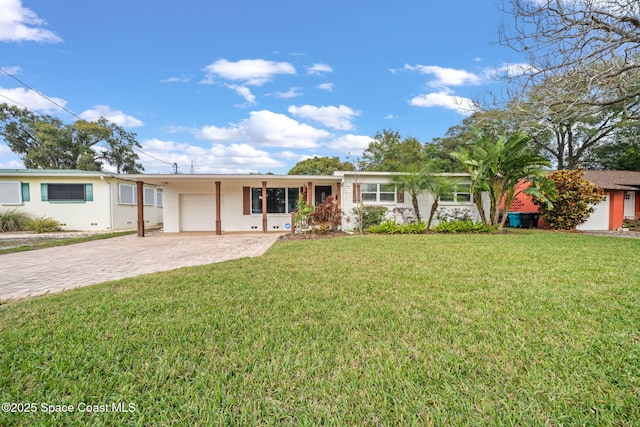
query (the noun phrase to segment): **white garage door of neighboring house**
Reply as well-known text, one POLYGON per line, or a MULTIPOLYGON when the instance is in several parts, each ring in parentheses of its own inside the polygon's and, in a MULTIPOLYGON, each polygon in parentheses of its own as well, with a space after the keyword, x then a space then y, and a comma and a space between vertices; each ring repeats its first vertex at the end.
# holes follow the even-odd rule
POLYGON ((578 230, 609 230, 609 209, 610 205, 609 194, 607 194, 604 200, 598 204, 594 206, 594 212, 590 216, 588 220, 583 224, 577 227, 578 230))
POLYGON ((180 197, 180 231, 215 231, 215 194, 182 194, 180 197))

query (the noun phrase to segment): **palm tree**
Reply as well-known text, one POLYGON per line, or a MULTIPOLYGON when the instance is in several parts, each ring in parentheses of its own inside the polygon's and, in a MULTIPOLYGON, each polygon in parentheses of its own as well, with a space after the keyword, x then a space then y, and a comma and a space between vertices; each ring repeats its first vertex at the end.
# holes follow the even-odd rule
POLYGON ((392 180, 400 189, 399 191, 403 191, 409 193, 416 216, 418 222, 421 222, 421 219, 418 200, 419 195, 423 193, 427 190, 429 173, 426 167, 419 169, 414 164, 410 169, 410 171, 393 177, 392 180))
MULTIPOLYGON (((471 176, 472 190, 475 196, 484 191, 488 193, 490 201, 490 208, 489 217, 484 219, 484 222, 502 229, 506 220, 506 215, 500 221, 500 205, 503 204, 505 213, 509 211, 515 198, 522 190, 518 190, 518 183, 522 180, 542 174, 543 167, 550 167, 549 161, 545 158, 531 152, 528 145, 529 137, 523 133, 517 133, 508 137, 504 134, 495 142, 485 136, 480 136, 478 140, 467 149, 462 147, 456 152, 450 154, 460 161, 471 176)), ((480 212, 482 212, 481 197, 475 197, 476 203, 480 212)))
POLYGON ((426 192, 432 197, 433 201, 431 206, 429 218, 427 224, 427 230, 429 230, 436 212, 439 206, 440 201, 442 197, 452 194, 456 186, 456 181, 447 176, 431 174, 427 177, 426 192))

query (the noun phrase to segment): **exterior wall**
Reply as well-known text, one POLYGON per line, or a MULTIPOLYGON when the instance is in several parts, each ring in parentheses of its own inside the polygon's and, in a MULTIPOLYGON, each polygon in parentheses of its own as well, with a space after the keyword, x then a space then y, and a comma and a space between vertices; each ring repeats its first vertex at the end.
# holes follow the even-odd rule
MULTIPOLYGON (((352 210, 360 206, 359 202, 354 202, 354 184, 388 184, 392 183, 392 175, 385 173, 376 174, 368 173, 356 176, 352 174, 345 175, 342 191, 342 207, 344 215, 342 225, 343 229, 348 230, 352 230, 357 228, 357 218, 352 210)), ((474 221, 480 221, 480 216, 478 210, 473 202, 460 202, 440 201, 438 210, 452 213, 457 210, 468 210, 474 221)), ((396 194, 396 202, 362 202, 366 206, 385 206, 389 211, 387 218, 401 222, 400 216, 394 215, 393 210, 397 208, 413 208, 413 206, 410 195, 405 192, 403 202, 399 202, 396 194)), ((418 205, 421 217, 423 221, 427 221, 433 203, 433 199, 430 195, 422 194, 418 199, 418 205)), ((483 196, 483 205, 486 212, 488 212, 488 198, 483 196)), ((434 218, 433 225, 437 225, 438 221, 434 218)))
MULTIPOLYGON (((531 197, 523 192, 530 184, 525 181, 521 181, 518 185, 516 189, 517 192, 521 192, 515 197, 511 207, 510 212, 537 213, 539 209, 539 207, 533 203, 533 201, 531 197)), ((550 224, 539 218, 537 228, 550 228, 550 224)))
MULTIPOLYGON (((0 209, 15 208, 28 213, 35 217, 46 216, 54 219, 61 223, 64 230, 85 231, 123 230, 137 229, 137 210, 136 205, 122 205, 118 203, 118 183, 122 181, 99 175, 65 175, 62 171, 59 175, 45 174, 35 176, 17 174, 10 176, 0 176, 0 181, 15 181, 29 184, 29 200, 17 205, 0 205, 0 209), (82 201, 43 201, 42 184, 91 184, 92 190, 92 200, 82 201)), ((145 221, 147 226, 153 226, 158 224, 158 212, 162 213, 162 209, 155 206, 145 206, 145 221)))
MULTIPOLYGON (((293 179, 268 175, 248 179, 204 179, 200 181, 176 180, 163 184, 164 222, 163 227, 165 232, 183 232, 183 221, 185 213, 182 207, 184 195, 194 194, 209 195, 214 200, 208 213, 215 216, 216 206, 215 182, 220 180, 220 220, 221 232, 263 232, 263 213, 254 213, 244 214, 244 188, 262 188, 262 181, 267 181, 267 188, 302 188, 307 190, 309 182, 312 182, 311 197, 315 204, 315 185, 322 185, 331 186, 331 194, 336 196, 338 179, 331 182, 323 181, 314 181, 312 176, 307 179, 293 179)), ((267 232, 284 232, 291 229, 291 213, 267 213, 267 232)), ((212 231, 211 228, 203 231, 212 231)))
MULTIPOLYGON (((114 230, 120 230, 137 229, 137 204, 126 204, 121 202, 119 196, 119 184, 131 185, 136 186, 136 182, 120 181, 110 181, 111 210, 112 220, 112 226, 114 230)), ((163 208, 154 203, 153 205, 144 205, 144 212, 145 227, 157 226, 163 222, 163 208)), ((155 186, 145 185, 145 188, 150 188, 155 191, 156 203, 157 201, 157 192, 160 190, 155 186)))

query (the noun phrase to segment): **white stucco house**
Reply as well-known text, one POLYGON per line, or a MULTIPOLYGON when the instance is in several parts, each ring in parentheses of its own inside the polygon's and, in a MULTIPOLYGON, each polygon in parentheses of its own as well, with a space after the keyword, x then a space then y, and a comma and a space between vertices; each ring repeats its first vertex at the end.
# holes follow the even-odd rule
MULTIPOLYGON (((288 232, 292 226, 292 214, 296 211, 298 197, 304 197, 309 204, 319 204, 332 194, 343 212, 342 228, 346 230, 355 229, 356 225, 353 209, 361 204, 384 206, 391 211, 395 208, 412 208, 410 197, 392 182, 393 172, 336 172, 332 175, 320 176, 294 175, 162 174, 145 174, 120 176, 135 181, 143 182, 145 186, 161 187, 163 196, 163 230, 171 233, 201 231, 215 232, 219 234, 231 232, 288 232)), ((474 219, 480 218, 469 190, 467 174, 453 174, 459 182, 458 189, 449 200, 440 201, 443 209, 468 209, 474 219)), ((425 214, 429 211, 432 202, 426 194, 420 200, 420 208, 425 214)))
MULTIPOLYGON (((126 175, 116 176, 108 173, 71 170, 5 169, 0 169, 0 209, 9 209, 14 208, 28 213, 35 217, 45 216, 50 217, 60 222, 64 230, 93 231, 138 229, 138 189, 136 181, 129 179, 126 175)), ((159 226, 163 220, 163 194, 160 186, 149 183, 142 186, 143 190, 142 199, 145 227, 159 226)))

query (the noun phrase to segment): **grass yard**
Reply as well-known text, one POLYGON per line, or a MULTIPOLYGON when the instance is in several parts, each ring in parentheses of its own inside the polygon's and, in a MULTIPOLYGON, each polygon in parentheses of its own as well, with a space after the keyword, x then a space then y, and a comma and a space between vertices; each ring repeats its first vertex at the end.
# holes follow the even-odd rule
POLYGON ((124 425, 163 426, 270 425, 439 426, 443 425, 640 426, 640 240, 532 231, 492 235, 359 236, 313 241, 279 242, 262 257, 143 276, 0 306, 0 389, 3 402, 26 404, 37 413, 0 412, 0 425, 124 425), (48 405, 73 405, 73 413, 43 413, 48 405))

